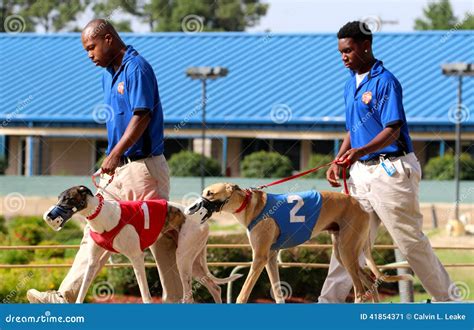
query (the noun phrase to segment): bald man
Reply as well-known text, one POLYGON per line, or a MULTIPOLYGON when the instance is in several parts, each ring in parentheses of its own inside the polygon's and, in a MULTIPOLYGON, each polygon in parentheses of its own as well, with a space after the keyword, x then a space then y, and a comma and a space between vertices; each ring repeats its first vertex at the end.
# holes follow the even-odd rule
MULTIPOLYGON (((97 66, 105 68, 102 79, 102 87, 104 94, 104 103, 110 111, 110 120, 106 122, 108 141, 107 155, 101 166, 102 171, 110 174, 114 173, 114 179, 107 189, 111 194, 105 194, 105 199, 113 199, 113 194, 124 200, 139 200, 163 198, 169 200, 169 169, 163 154, 163 115, 156 78, 151 65, 130 45, 125 45, 112 25, 107 20, 97 19, 88 23, 83 30, 81 37, 83 46, 90 60, 97 66)), ((81 285, 88 258, 87 245, 91 240, 88 226, 86 226, 80 248, 72 266, 58 291, 39 292, 33 288, 27 292, 27 298, 32 303, 74 303, 81 285)), ((176 264, 176 244, 172 237, 162 235, 156 248, 152 252, 157 262, 163 290, 163 302, 179 302, 182 297, 182 287, 176 264)), ((110 253, 106 253, 101 260, 101 266, 105 265, 110 253)))

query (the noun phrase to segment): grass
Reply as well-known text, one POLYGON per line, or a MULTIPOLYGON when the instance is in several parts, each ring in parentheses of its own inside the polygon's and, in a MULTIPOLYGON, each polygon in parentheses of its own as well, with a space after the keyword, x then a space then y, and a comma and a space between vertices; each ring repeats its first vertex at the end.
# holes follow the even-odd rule
POLYGON ((219 231, 234 232, 242 232, 243 230, 242 226, 238 223, 230 225, 220 225, 216 222, 211 222, 210 225, 210 231, 213 232, 219 231))
MULTIPOLYGON (((466 292, 466 298, 463 300, 474 300, 474 278, 472 275, 473 267, 449 267, 451 268, 446 268, 451 278, 458 286, 458 287, 462 292, 466 292)), ((443 264, 466 263, 474 264, 474 252, 470 251, 448 250, 436 250, 436 254, 443 264)), ((422 301, 432 298, 429 294, 425 292, 418 278, 415 276, 414 288, 415 286, 415 295, 414 299, 416 303, 422 301)), ((386 302, 400 302, 400 296, 387 297, 382 301, 386 302)))

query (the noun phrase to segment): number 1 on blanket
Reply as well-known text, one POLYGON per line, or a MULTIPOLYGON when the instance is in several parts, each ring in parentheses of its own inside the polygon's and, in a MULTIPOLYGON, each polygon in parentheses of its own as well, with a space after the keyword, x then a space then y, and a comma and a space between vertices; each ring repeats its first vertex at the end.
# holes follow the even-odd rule
POLYGON ((150 222, 149 211, 147 203, 143 202, 145 203, 142 203, 141 207, 144 213, 144 229, 150 229, 150 222))

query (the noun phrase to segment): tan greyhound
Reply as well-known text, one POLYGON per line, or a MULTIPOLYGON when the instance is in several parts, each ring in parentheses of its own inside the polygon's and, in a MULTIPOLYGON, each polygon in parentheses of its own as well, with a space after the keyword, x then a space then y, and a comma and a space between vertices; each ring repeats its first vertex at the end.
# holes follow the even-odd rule
POLYGON ((237 299, 237 303, 246 303, 254 286, 265 266, 271 282, 274 297, 277 303, 284 303, 279 276, 277 260, 278 248, 276 244, 283 239, 283 248, 295 246, 305 241, 296 242, 293 238, 299 235, 285 235, 281 229, 285 227, 278 218, 283 214, 288 214, 287 218, 290 226, 297 225, 300 232, 308 232, 302 239, 307 240, 326 230, 331 232, 335 254, 339 261, 346 269, 352 278, 356 303, 362 302, 370 295, 374 301, 379 301, 376 283, 381 281, 388 282, 413 279, 411 275, 387 276, 380 272, 375 263, 372 256, 369 235, 369 214, 364 211, 357 200, 351 196, 340 193, 323 191, 319 193, 314 191, 283 195, 276 195, 268 194, 260 190, 242 190, 238 185, 227 183, 218 183, 205 188, 200 199, 187 208, 186 213, 191 215, 206 208, 207 214, 202 221, 206 221, 213 213, 222 211, 233 214, 238 221, 248 229, 249 240, 253 251, 253 259, 249 274, 237 299), (369 268, 376 275, 376 281, 359 265, 358 258, 362 250, 369 268), (278 201, 270 208, 266 205, 269 199, 278 201), (300 215, 302 210, 309 212, 310 216, 300 215), (310 205, 319 203, 319 210, 310 205), (309 208, 305 210, 305 202, 309 208), (263 220, 256 222, 257 218, 263 220))

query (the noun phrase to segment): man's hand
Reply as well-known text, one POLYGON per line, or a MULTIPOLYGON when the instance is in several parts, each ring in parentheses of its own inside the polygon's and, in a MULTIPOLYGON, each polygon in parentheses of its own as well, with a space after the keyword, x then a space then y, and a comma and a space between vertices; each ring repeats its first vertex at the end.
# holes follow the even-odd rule
POLYGON ((116 171, 114 170, 118 167, 120 160, 120 156, 117 156, 113 154, 109 154, 104 160, 101 166, 101 168, 102 172, 107 174, 111 175, 116 171))
POLYGON ((338 180, 339 180, 339 176, 340 168, 341 167, 334 163, 329 167, 329 168, 326 173, 326 177, 328 182, 329 182, 332 187, 340 187, 341 185, 338 180))
POLYGON ((347 151, 340 157, 335 161, 337 162, 343 163, 346 162, 349 168, 349 165, 354 163, 366 154, 364 152, 361 148, 352 148, 347 151))

